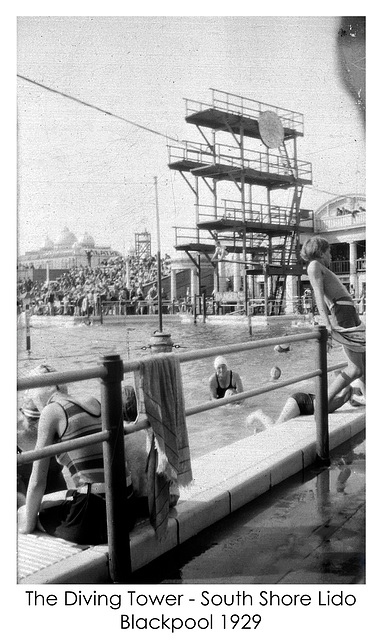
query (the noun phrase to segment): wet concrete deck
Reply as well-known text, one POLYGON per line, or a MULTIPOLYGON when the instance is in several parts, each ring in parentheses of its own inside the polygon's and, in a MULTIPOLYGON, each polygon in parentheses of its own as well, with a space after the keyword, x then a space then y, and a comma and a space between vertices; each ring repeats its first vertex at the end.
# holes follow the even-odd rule
POLYGON ((132 580, 136 584, 183 583, 230 584, 363 584, 365 580, 365 441, 363 432, 337 448, 331 458, 329 466, 312 467, 298 474, 204 531, 144 569, 135 573, 132 580))
MULTIPOLYGON (((196 459, 193 464, 194 485, 181 493, 181 499, 170 515, 167 537, 159 544, 149 523, 143 523, 135 528, 131 535, 131 556, 133 573, 137 571, 225 518, 242 507, 257 500, 285 480, 309 469, 316 459, 315 428, 313 416, 303 416, 253 436, 244 439, 196 459)), ((18 536, 18 583, 50 584, 67 583, 100 583, 109 581, 107 546, 83 547, 41 534, 36 533, 18 536)), ((365 429, 365 409, 345 406, 329 417, 330 451, 350 439, 365 429)), ((269 545, 269 562, 279 544, 275 527, 273 539, 269 545)), ((315 523, 314 531, 324 531, 325 524, 315 523)), ((233 577, 238 575, 234 562, 229 570, 233 577)), ((304 536, 312 541, 319 533, 309 535, 306 529, 304 536)), ((246 573, 239 571, 239 582, 244 581, 246 573)), ((287 520, 286 516, 280 519, 284 527, 287 520)), ((308 518, 308 508, 304 517, 308 518)), ((133 574, 130 582, 135 582, 133 574)), ((293 545, 291 538, 287 543, 293 545)), ((249 581, 253 578, 250 572, 249 581)))

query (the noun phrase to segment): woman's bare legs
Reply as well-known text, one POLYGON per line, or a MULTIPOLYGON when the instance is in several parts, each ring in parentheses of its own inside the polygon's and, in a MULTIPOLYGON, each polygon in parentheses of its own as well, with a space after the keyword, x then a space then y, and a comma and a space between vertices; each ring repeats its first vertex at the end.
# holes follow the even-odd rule
POLYGON ((280 424, 292 419, 300 415, 300 410, 298 404, 294 398, 290 397, 287 400, 278 418, 274 424, 280 424))
POLYGON ((345 347, 343 347, 348 359, 348 367, 340 373, 329 387, 328 394, 328 409, 329 413, 333 412, 347 402, 349 398, 346 389, 350 384, 358 379, 359 387, 365 399, 365 354, 361 353, 355 352, 345 347))

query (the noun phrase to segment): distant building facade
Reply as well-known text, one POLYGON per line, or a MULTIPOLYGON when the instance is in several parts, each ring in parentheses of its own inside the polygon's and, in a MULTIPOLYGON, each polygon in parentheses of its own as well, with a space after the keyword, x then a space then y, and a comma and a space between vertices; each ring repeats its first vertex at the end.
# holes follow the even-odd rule
POLYGON ((315 234, 324 237, 330 243, 332 259, 331 268, 355 297, 360 297, 365 290, 366 282, 366 200, 365 196, 353 195, 346 195, 332 199, 326 203, 315 212, 314 225, 315 234))
POLYGON ((73 267, 88 266, 95 267, 104 261, 110 258, 121 257, 120 253, 114 250, 109 246, 96 246, 93 237, 85 232, 79 239, 65 226, 57 238, 54 242, 47 236, 42 247, 40 249, 29 251, 22 255, 18 256, 18 276, 23 278, 23 274, 30 274, 30 270, 39 270, 43 269, 56 270, 67 270, 73 267))

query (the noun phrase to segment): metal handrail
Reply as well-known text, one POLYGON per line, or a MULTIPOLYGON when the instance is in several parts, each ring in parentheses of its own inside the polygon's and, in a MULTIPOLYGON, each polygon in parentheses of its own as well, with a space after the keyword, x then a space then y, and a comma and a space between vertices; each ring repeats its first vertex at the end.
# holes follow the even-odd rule
MULTIPOLYGON (((297 376, 273 383, 269 383, 261 387, 235 394, 234 397, 223 398, 216 401, 209 402, 190 408, 185 412, 187 417, 225 405, 238 402, 242 400, 264 394, 280 388, 292 385, 321 375, 321 369, 317 369, 305 374, 297 376)), ((338 364, 329 366, 326 371, 332 371, 344 368, 349 365, 346 361, 338 364)))
POLYGON ((186 115, 207 109, 214 108, 221 108, 225 111, 257 119, 264 111, 269 109, 277 114, 281 119, 284 124, 302 134, 304 129, 304 118, 302 113, 293 111, 280 107, 223 91, 211 88, 212 96, 211 104, 185 98, 186 110, 186 115), (190 105, 196 105, 194 109, 190 105))
MULTIPOLYGON (((263 225, 274 224, 279 224, 296 226, 297 224, 306 226, 308 223, 313 224, 312 210, 309 217, 298 222, 296 212, 290 207, 284 207, 259 203, 252 203, 247 205, 244 210, 246 222, 256 222, 263 225)), ((199 205, 199 217, 211 219, 222 218, 227 220, 242 221, 243 215, 243 211, 242 206, 229 206, 225 204, 223 206, 203 205, 199 205)))
MULTIPOLYGON (((284 158, 280 155, 248 149, 243 149, 244 157, 242 158, 241 150, 232 146, 223 144, 215 144, 213 154, 210 148, 203 143, 190 143, 185 141, 183 146, 169 145, 169 152, 170 164, 175 159, 194 161, 199 164, 214 164, 219 162, 234 168, 247 168, 252 169, 261 173, 274 173, 277 175, 290 175, 290 168, 285 163, 284 158), (178 150, 177 154, 173 153, 176 148, 178 150)), ((299 177, 312 178, 312 164, 308 161, 295 159, 294 164, 297 168, 299 177)))
MULTIPOLYGON (((101 365, 80 371, 58 373, 54 372, 19 380, 17 386, 18 390, 56 385, 99 377, 101 381, 102 432, 73 440, 55 444, 23 454, 18 454, 18 463, 20 464, 56 455, 61 452, 83 447, 90 443, 99 442, 103 444, 110 573, 113 582, 125 582, 131 574, 131 561, 128 532, 123 514, 126 485, 124 442, 124 434, 136 431, 149 427, 149 422, 144 419, 124 430, 122 416, 122 398, 121 389, 124 373, 136 371, 140 368, 140 359, 124 363, 119 356, 103 356, 101 365)), ((225 398, 186 409, 185 415, 188 416, 277 389, 307 379, 316 378, 316 398, 315 417, 317 437, 317 458, 326 462, 329 456, 328 433, 327 354, 327 330, 323 326, 306 333, 287 336, 287 341, 291 343, 313 340, 318 340, 318 349, 317 368, 302 375, 237 394, 232 398, 225 398)), ((149 359, 175 358, 182 363, 202 359, 218 355, 241 352, 272 346, 279 343, 279 337, 275 337, 251 342, 204 349, 198 349, 176 355, 169 353, 153 355, 149 359)))
MULTIPOLYGON (((65 383, 82 381, 88 379, 99 378, 104 379, 107 374, 107 369, 102 365, 99 366, 74 372, 48 373, 37 376, 26 377, 17 381, 17 389, 21 391, 31 388, 35 388, 58 385, 65 383)), ((212 347, 204 349, 197 349, 184 353, 176 354, 165 354, 165 357, 176 357, 181 363, 216 356, 222 353, 226 354, 247 351, 279 344, 279 337, 258 340, 254 342, 238 343, 222 347, 212 347)), ((287 336, 287 342, 291 343, 296 342, 319 338, 319 331, 313 329, 313 331, 291 336, 287 336)), ((123 363, 123 373, 138 371, 140 367, 140 360, 132 360, 127 362, 123 363)), ((162 359, 164 354, 156 354, 149 357, 156 359, 162 359)))
MULTIPOLYGON (((90 445, 104 442, 109 440, 109 434, 104 431, 71 440, 46 446, 40 449, 36 449, 18 454, 17 461, 18 466, 41 459, 58 455, 70 451, 90 445)), ((150 427, 149 423, 147 419, 142 419, 132 424, 124 426, 124 434, 127 435, 150 427)))
MULTIPOLYGON (((186 417, 217 408, 221 406, 256 396, 309 379, 321 374, 321 370, 317 369, 306 374, 290 378, 272 383, 234 395, 234 397, 223 398, 191 407, 185 410, 186 417)), ((54 456, 86 446, 97 443, 107 441, 109 437, 108 432, 100 432, 72 440, 68 440, 62 443, 58 443, 30 451, 18 454, 17 461, 18 466, 41 459, 54 456)), ((151 427, 148 419, 143 419, 124 426, 124 434, 128 435, 151 427)), ((327 368, 328 372, 347 367, 347 362, 342 362, 327 368)))

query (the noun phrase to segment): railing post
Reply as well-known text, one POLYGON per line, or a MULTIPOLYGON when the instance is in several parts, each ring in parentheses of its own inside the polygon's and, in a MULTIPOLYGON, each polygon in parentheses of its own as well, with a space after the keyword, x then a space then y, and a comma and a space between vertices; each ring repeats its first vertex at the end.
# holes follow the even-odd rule
POLYGON ((103 443, 104 467, 106 494, 107 528, 109 553, 109 565, 111 578, 114 583, 127 583, 131 573, 131 565, 127 506, 127 494, 124 441, 121 383, 123 379, 123 363, 119 355, 110 356, 103 356, 101 362, 107 369, 107 374, 101 381, 102 430, 108 431, 110 435, 109 441, 103 443))
POLYGON ((26 349, 29 355, 30 354, 31 348, 30 324, 30 307, 29 303, 25 305, 25 318, 26 338, 26 349))
POLYGON ((327 364, 327 344, 328 332, 325 326, 319 326, 318 329, 320 335, 318 339, 317 364, 317 368, 322 372, 316 379, 316 393, 315 412, 316 434, 316 449, 318 461, 324 464, 329 464, 329 443, 328 420, 328 387, 327 364))

